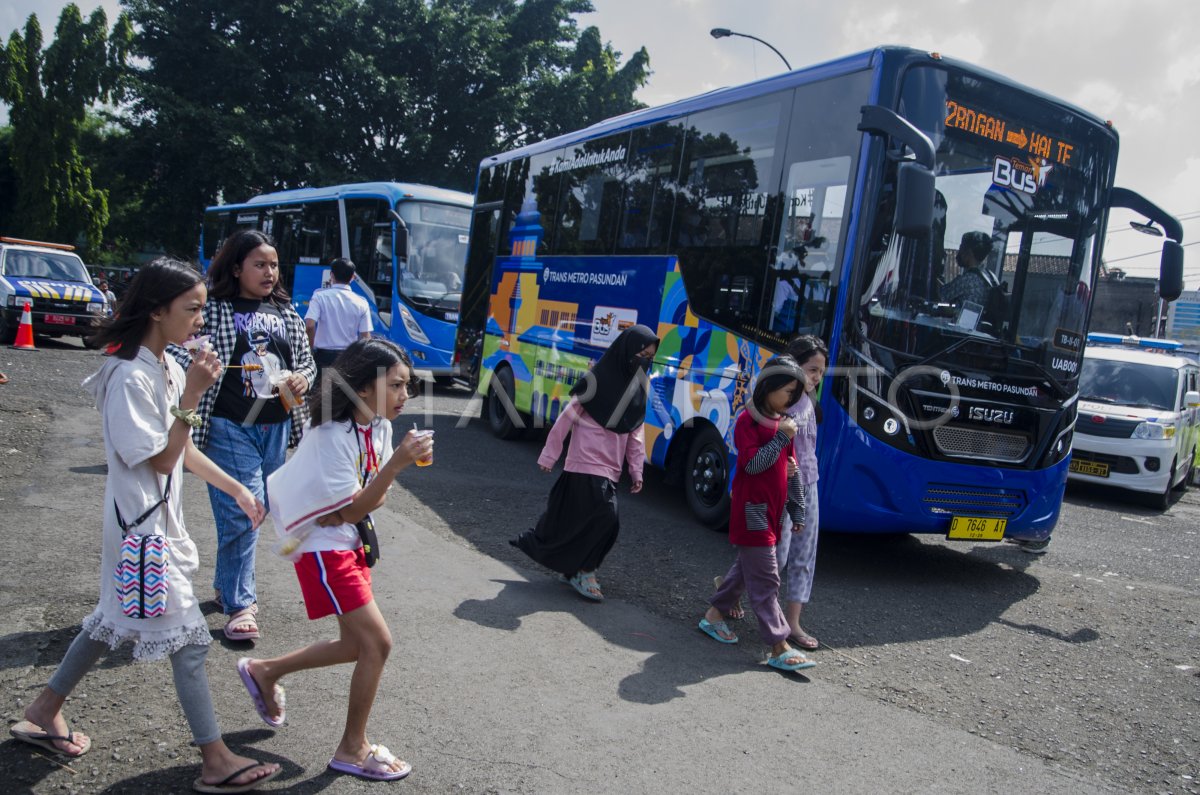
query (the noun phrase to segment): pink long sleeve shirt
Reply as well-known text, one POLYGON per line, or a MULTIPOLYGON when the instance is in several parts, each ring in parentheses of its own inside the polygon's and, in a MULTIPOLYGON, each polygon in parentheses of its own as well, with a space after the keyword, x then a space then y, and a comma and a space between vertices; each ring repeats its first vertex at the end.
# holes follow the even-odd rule
POLYGON ((563 442, 569 432, 571 438, 564 467, 565 471, 605 477, 616 484, 620 479, 623 467, 627 464, 631 479, 636 483, 642 481, 645 453, 643 429, 641 425, 631 433, 621 434, 605 429, 591 418, 573 398, 558 417, 549 433, 538 461, 541 467, 552 468, 562 454, 563 442))

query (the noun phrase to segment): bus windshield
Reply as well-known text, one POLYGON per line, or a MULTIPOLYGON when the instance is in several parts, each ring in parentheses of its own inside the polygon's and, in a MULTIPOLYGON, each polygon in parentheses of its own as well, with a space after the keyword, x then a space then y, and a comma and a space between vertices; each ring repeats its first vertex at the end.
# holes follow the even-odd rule
POLYGON ((1000 350, 1024 364, 1012 371, 1054 381, 1062 391, 1077 378, 1103 210, 1103 190, 1115 161, 1115 147, 1100 129, 1069 110, 980 78, 933 67, 910 68, 902 84, 900 113, 929 135, 937 153, 934 230, 928 240, 903 239, 891 230, 890 193, 884 196, 857 298, 860 331, 877 354, 873 359, 945 365, 973 361, 980 349, 1000 350))
POLYGON ((455 312, 461 294, 471 214, 469 209, 438 204, 418 202, 403 202, 397 208, 408 229, 407 262, 400 265, 399 292, 417 308, 434 306, 451 302, 455 312))

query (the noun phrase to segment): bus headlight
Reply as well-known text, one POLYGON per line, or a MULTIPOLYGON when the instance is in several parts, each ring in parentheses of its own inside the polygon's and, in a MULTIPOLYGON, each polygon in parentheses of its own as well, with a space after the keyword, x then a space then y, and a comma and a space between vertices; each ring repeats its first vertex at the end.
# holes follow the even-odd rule
POLYGON ((1166 425, 1151 421, 1147 421, 1141 423, 1135 427, 1132 437, 1137 439, 1158 440, 1174 438, 1176 428, 1172 425, 1166 425))
POLYGON ((419 343, 429 345, 430 341, 412 315, 408 308, 401 304, 399 308, 403 324, 410 338, 419 343))

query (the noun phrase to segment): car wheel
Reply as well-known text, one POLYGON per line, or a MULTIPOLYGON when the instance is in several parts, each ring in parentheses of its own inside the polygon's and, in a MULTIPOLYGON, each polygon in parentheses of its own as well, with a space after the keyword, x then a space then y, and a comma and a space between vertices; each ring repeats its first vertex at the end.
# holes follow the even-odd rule
POLYGON ((4 312, 0 311, 0 344, 8 345, 15 341, 17 329, 14 325, 10 324, 4 312))
POLYGON ((496 437, 505 440, 511 440, 520 436, 524 428, 524 424, 515 407, 515 383, 511 369, 506 366, 495 371, 489 386, 487 409, 489 426, 496 437))
POLYGON ((711 426, 705 426, 695 436, 689 446, 684 473, 685 496, 688 506, 701 524, 717 531, 727 525, 729 516, 729 499, 728 480, 729 476, 728 453, 723 437, 711 426))
POLYGON ((1173 490, 1173 484, 1175 479, 1176 469, 1176 464, 1173 460, 1170 470, 1168 480, 1163 492, 1160 494, 1155 494, 1150 496, 1149 504, 1156 510, 1164 511, 1169 507, 1171 494, 1173 490))
POLYGON ((1194 455, 1187 458, 1187 468, 1174 488, 1177 493, 1184 493, 1187 489, 1193 473, 1193 461, 1194 455))

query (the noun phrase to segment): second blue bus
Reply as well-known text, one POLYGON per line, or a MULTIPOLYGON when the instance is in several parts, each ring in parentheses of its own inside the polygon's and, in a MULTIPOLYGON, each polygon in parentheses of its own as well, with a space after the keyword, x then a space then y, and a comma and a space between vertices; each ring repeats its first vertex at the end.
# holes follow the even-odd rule
POLYGON ((358 267, 353 289, 371 302, 376 335, 394 340, 410 351, 416 367, 442 380, 456 375, 453 356, 473 197, 465 193, 420 184, 372 182, 282 191, 259 195, 243 203, 213 206, 206 209, 200 249, 201 263, 205 269, 224 240, 240 229, 257 229, 274 237, 280 263, 280 277, 302 317, 314 291, 329 284, 329 263, 337 257, 349 257, 358 267))

